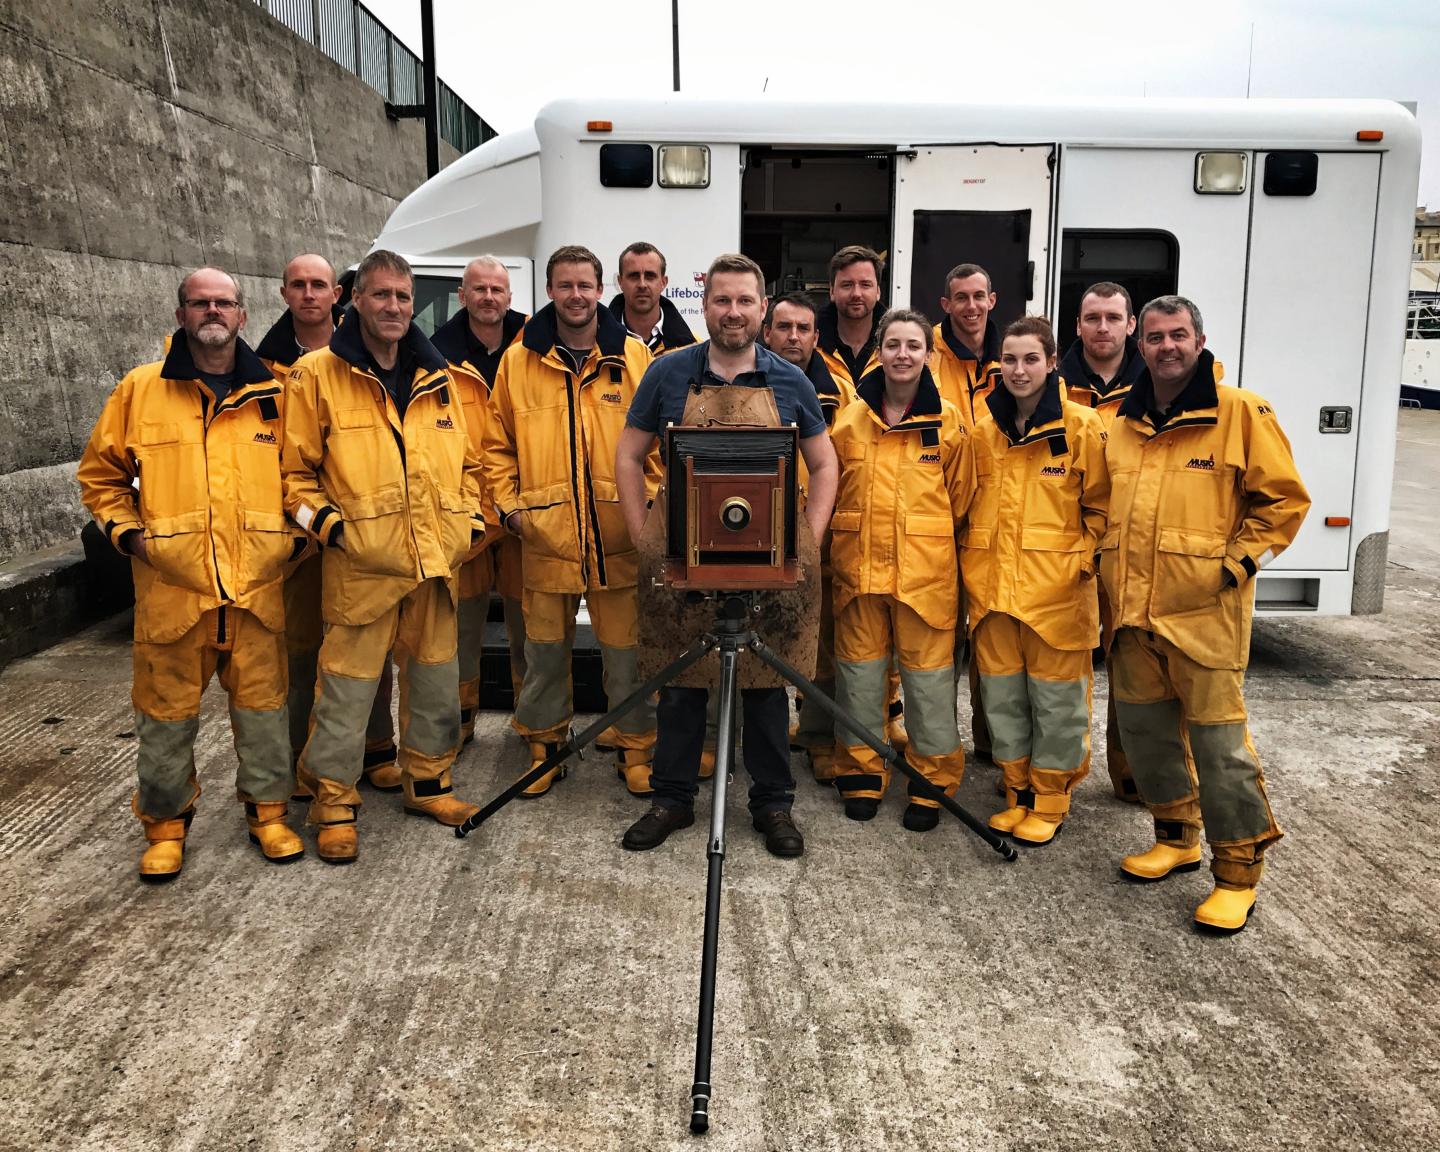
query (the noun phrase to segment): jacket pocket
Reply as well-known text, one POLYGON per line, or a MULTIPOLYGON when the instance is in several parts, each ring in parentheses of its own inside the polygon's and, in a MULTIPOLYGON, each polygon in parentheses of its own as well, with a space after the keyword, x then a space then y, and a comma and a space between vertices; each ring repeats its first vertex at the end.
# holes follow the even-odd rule
POLYGON ((830 524, 830 564, 834 578, 853 588, 858 588, 860 584, 860 571, 863 559, 861 537, 862 513, 858 510, 838 510, 833 512, 830 524))
POLYGON ((342 547, 355 572, 373 575, 413 576, 416 570, 405 514, 405 496, 398 487, 386 487, 371 495, 349 497, 342 503, 343 531, 342 547))
POLYGON ((1078 532, 1027 527, 1022 533, 1022 579, 1020 593, 1033 608, 1041 608, 1072 600, 1080 581, 1081 562, 1085 544, 1083 536, 1078 532))
POLYGON ((1152 598, 1152 617, 1163 617, 1212 607, 1218 602, 1223 580, 1223 560, 1227 545, 1226 537, 1171 528, 1160 528, 1157 540, 1152 598))
POLYGON ((579 548, 573 498, 568 484, 562 483, 520 491, 517 505, 525 514, 529 531, 524 547, 534 554, 563 559, 578 564, 579 548))
POLYGON ((615 482, 592 478, 591 491, 594 501, 599 528, 601 549, 606 556, 618 555, 634 551, 636 545, 631 541, 619 501, 618 490, 615 482))
POLYGON ((210 547, 206 511, 198 510, 178 515, 151 519, 145 524, 145 537, 148 563, 165 583, 207 595, 215 595, 209 560, 210 547))
POLYGON ((472 529, 472 517, 462 493, 443 487, 438 489, 441 543, 451 570, 456 572, 469 554, 472 529))
POLYGON ((294 555, 297 531, 282 513, 247 509, 243 510, 241 522, 243 538, 237 551, 241 559, 241 569, 233 576, 239 586, 234 591, 236 596, 242 596, 282 577, 285 565, 294 555))
POLYGON ((900 592, 917 592, 934 588, 958 588, 958 560, 955 542, 955 523, 951 517, 928 514, 906 514, 897 583, 900 592))

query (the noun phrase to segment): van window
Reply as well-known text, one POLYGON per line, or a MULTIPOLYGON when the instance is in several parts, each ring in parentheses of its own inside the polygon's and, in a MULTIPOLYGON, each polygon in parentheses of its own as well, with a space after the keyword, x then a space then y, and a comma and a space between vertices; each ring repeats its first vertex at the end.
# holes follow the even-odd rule
POLYGON ((1156 230, 1065 230, 1063 234, 1058 307, 1055 318, 1055 332, 1062 351, 1074 337, 1081 299, 1087 287, 1102 280, 1121 284, 1130 293, 1136 313, 1148 301, 1158 296, 1175 293, 1178 282, 1178 243, 1172 233, 1156 230))

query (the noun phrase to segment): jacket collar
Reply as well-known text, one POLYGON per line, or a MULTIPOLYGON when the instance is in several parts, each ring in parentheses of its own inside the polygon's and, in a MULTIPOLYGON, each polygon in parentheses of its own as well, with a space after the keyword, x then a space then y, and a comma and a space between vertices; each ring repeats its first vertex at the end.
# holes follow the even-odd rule
POLYGON ((1098 396, 1102 397, 1116 394, 1132 386, 1146 368, 1139 352, 1138 343, 1132 335, 1125 338, 1121 367, 1107 389, 1099 375, 1092 370, 1084 355, 1083 342, 1077 338, 1066 352, 1059 366, 1060 373, 1069 386, 1087 386, 1098 396))
MULTIPOLYGON (((540 309, 525 325, 522 337, 523 346, 528 350, 542 356, 550 352, 557 344, 558 330, 555 306, 553 302, 540 309)), ((602 357, 617 357, 623 355, 628 334, 623 322, 617 320, 609 308, 596 308, 597 324, 596 345, 602 357)))
MULTIPOLYGON (((182 327, 172 335, 161 371, 162 378, 180 381, 194 381, 200 379, 200 374, 194 363, 185 333, 182 327)), ((264 382, 274 384, 276 378, 261 361, 258 355, 241 339, 237 337, 235 363, 235 391, 246 385, 264 382)))
POLYGON ((1153 382, 1148 367, 1142 370, 1119 409, 1120 416, 1140 420, 1153 416, 1160 418, 1150 422, 1158 429, 1184 412, 1195 412, 1217 408, 1218 395, 1215 377, 1215 359, 1209 349, 1201 350, 1194 374, 1167 413, 1156 412, 1153 382))
POLYGON ((823 357, 817 352, 812 352, 809 362, 803 372, 816 390, 817 396, 841 398, 841 391, 834 379, 823 357))
MULTIPOLYGON (((913 419, 925 417, 936 418, 941 415, 941 396, 927 365, 922 371, 915 396, 908 415, 899 427, 913 419)), ((886 423, 883 410, 884 381, 884 370, 878 367, 862 377, 856 388, 857 394, 879 418, 882 424, 886 423)))
POLYGON ((1012 444, 1027 442, 1039 434, 1050 425, 1063 419, 1063 412, 1059 371, 1051 371, 1046 378, 1041 396, 1025 434, 1021 436, 1018 431, 1018 407, 1015 399, 1003 383, 991 391, 986 398, 986 404, 997 425, 1012 444))
MULTIPOLYGON (((341 322, 332 335, 329 347, 333 353, 354 367, 369 370, 369 358, 361 337, 360 324, 353 303, 345 311, 341 322)), ((446 361, 416 324, 412 321, 407 332, 399 343, 414 357, 416 364, 428 374, 446 368, 446 361)))
MULTIPOLYGON (((255 350, 261 359, 287 366, 292 365, 298 357, 299 347, 295 333, 294 316, 287 307, 280 317, 269 329, 255 350)), ((345 311, 336 303, 331 309, 332 323, 338 325, 345 311)))
MULTIPOLYGON (((470 360, 473 364, 471 349, 474 338, 468 327, 468 313, 462 308, 435 331, 431 339, 433 346, 450 363, 463 364, 470 360)), ((526 323, 525 314, 509 308, 502 318, 502 334, 497 356, 509 347, 526 323)))
MULTIPOLYGON (((658 298, 661 315, 660 328, 660 342, 664 349, 669 350, 697 343, 694 335, 674 304, 663 295, 658 298)), ((625 326, 623 293, 617 293, 607 306, 620 325, 625 326)), ((651 339, 651 332, 633 334, 648 346, 651 339)))
POLYGON ((982 349, 978 357, 954 333, 948 316, 936 326, 946 346, 958 360, 978 360, 982 364, 999 361, 1000 353, 1000 340, 998 329, 993 320, 987 320, 982 349))

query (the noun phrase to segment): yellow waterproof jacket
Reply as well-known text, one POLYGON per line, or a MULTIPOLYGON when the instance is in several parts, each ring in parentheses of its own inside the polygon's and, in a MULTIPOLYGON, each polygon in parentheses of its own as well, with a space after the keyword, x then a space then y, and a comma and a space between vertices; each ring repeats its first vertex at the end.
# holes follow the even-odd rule
POLYGON ((1105 430, 1098 414, 1064 396, 1059 373, 1051 373, 1026 433, 1018 433, 1015 400, 1003 386, 991 392, 973 434, 978 485, 962 547, 961 561, 971 632, 990 611, 1011 615, 1031 627, 1052 648, 1068 651, 1092 650, 1100 634, 1094 557, 1105 528, 1110 485, 1105 459, 1105 430))
POLYGON ((453 578, 470 550, 473 537, 485 531, 480 511, 480 465, 468 436, 458 388, 451 382, 445 361, 413 323, 400 344, 400 360, 412 365, 409 399, 402 418, 394 400, 371 367, 352 306, 327 348, 305 355, 292 367, 287 384, 288 416, 282 462, 286 512, 323 545, 323 616, 331 624, 361 625, 375 620, 425 578, 453 578), (340 548, 333 547, 339 526, 344 528, 340 548))
MULTIPOLYGON (((1107 389, 1098 375, 1092 371, 1084 357, 1082 341, 1075 340, 1060 362, 1058 368, 1069 399, 1098 411, 1108 432, 1121 405, 1138 379, 1147 370, 1134 337, 1127 337, 1121 369, 1107 389)), ((1217 384, 1224 380, 1223 364, 1217 358, 1214 362, 1214 379, 1217 384)))
POLYGON ((973 429, 979 417, 985 413, 983 402, 1000 384, 1000 336, 993 321, 987 321, 983 348, 978 358, 955 336, 948 319, 934 326, 933 350, 928 364, 942 397, 958 408, 968 430, 973 429))
POLYGON ((857 594, 891 595, 914 610, 933 628, 954 628, 958 620, 959 586, 956 535, 970 508, 975 486, 975 464, 971 440, 955 407, 941 398, 926 368, 909 414, 899 424, 887 427, 882 412, 883 372, 877 369, 860 380, 857 402, 841 409, 831 434, 841 471, 831 527, 831 562, 836 615, 857 594))
POLYGON ((597 308, 597 341, 577 373, 556 350, 557 328, 553 303, 540 310, 526 325, 520 341, 505 352, 491 394, 484 455, 489 491, 501 522, 512 512, 524 512, 535 535, 523 543, 523 585, 531 590, 579 594, 590 589, 634 587, 637 579, 637 554, 620 508, 614 472, 618 443, 635 390, 653 358, 645 345, 630 335, 607 308, 597 308))
POLYGON ((220 401, 198 375, 183 331, 173 334, 165 360, 135 368, 113 389, 77 467, 83 502, 117 550, 127 531, 143 531, 149 562, 131 559, 136 592, 135 639, 159 644, 180 638, 208 610, 231 603, 252 613, 272 632, 284 629, 282 578, 288 562, 303 553, 307 539, 286 520, 282 501, 280 459, 286 396, 265 366, 243 341, 236 342, 235 385, 220 401))
POLYGON ((1252 577, 1295 539, 1311 502, 1293 462, 1290 446, 1269 404, 1248 390, 1216 386, 1214 357, 1203 351, 1193 378, 1166 416, 1154 412, 1153 387, 1147 372, 1136 382, 1110 430, 1106 455, 1112 483, 1109 524, 1100 548, 1101 574, 1117 627, 1138 627, 1160 634, 1204 667, 1239 670, 1247 664, 1253 603, 1252 577))
MULTIPOLYGON (((692 345, 697 342, 692 330, 672 301, 662 295, 659 299, 661 318, 659 330, 653 333, 630 333, 644 344, 654 357, 658 357, 669 351, 692 345)), ((624 293, 617 293, 610 302, 608 307, 612 315, 628 332, 624 312, 624 293)))
MULTIPOLYGON (((460 395, 468 432, 476 455, 483 460, 485 434, 488 421, 490 391, 498 361, 492 369, 478 362, 467 335, 468 315, 462 308, 434 333, 432 343, 445 359, 460 395)), ((482 465, 482 508, 487 534, 474 548, 473 556, 499 543, 505 534, 495 513, 494 504, 484 489, 482 465)), ((510 308, 502 319, 502 334, 499 356, 518 340, 528 317, 510 308)))
MULTIPOLYGON (((284 383, 292 366, 306 352, 299 345, 295 336, 294 317, 288 307, 270 328, 255 349, 256 353, 279 382, 284 383)), ((332 322, 337 325, 341 322, 344 312, 337 303, 332 306, 332 322)))
POLYGON ((871 339, 861 351, 862 359, 857 360, 848 346, 840 340, 838 332, 838 310, 832 302, 821 308, 817 315, 817 350, 833 379, 844 389, 848 389, 852 396, 859 380, 879 368, 878 354, 874 342, 875 325, 884 311, 878 304, 872 315, 871 339))

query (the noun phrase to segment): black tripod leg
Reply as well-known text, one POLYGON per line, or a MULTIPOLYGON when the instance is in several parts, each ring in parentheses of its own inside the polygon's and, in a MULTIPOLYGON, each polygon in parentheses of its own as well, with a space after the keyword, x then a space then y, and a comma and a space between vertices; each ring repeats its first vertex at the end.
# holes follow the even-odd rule
POLYGON ((716 766, 712 796, 712 814, 708 856, 708 872, 696 1045, 695 1076, 692 1091, 691 1131, 698 1135, 709 1128, 709 1105, 712 1093, 710 1077, 718 938, 724 854, 725 812, 727 785, 733 764, 738 651, 732 647, 722 647, 716 766))
POLYGON ((830 717, 860 739, 916 784, 918 793, 934 800, 963 823, 1005 859, 1012 862, 1018 858, 1017 850, 945 793, 930 782, 891 747, 878 739, 844 711, 815 685, 780 657, 757 637, 751 636, 750 647, 760 659, 793 685, 805 693, 807 700, 812 696, 830 717))
POLYGON ((455 829, 455 836, 462 839, 549 771, 587 745, 615 721, 627 713, 642 700, 653 694, 716 647, 718 640, 712 636, 705 636, 664 669, 638 687, 619 704, 560 747, 540 764, 521 777, 455 829))

